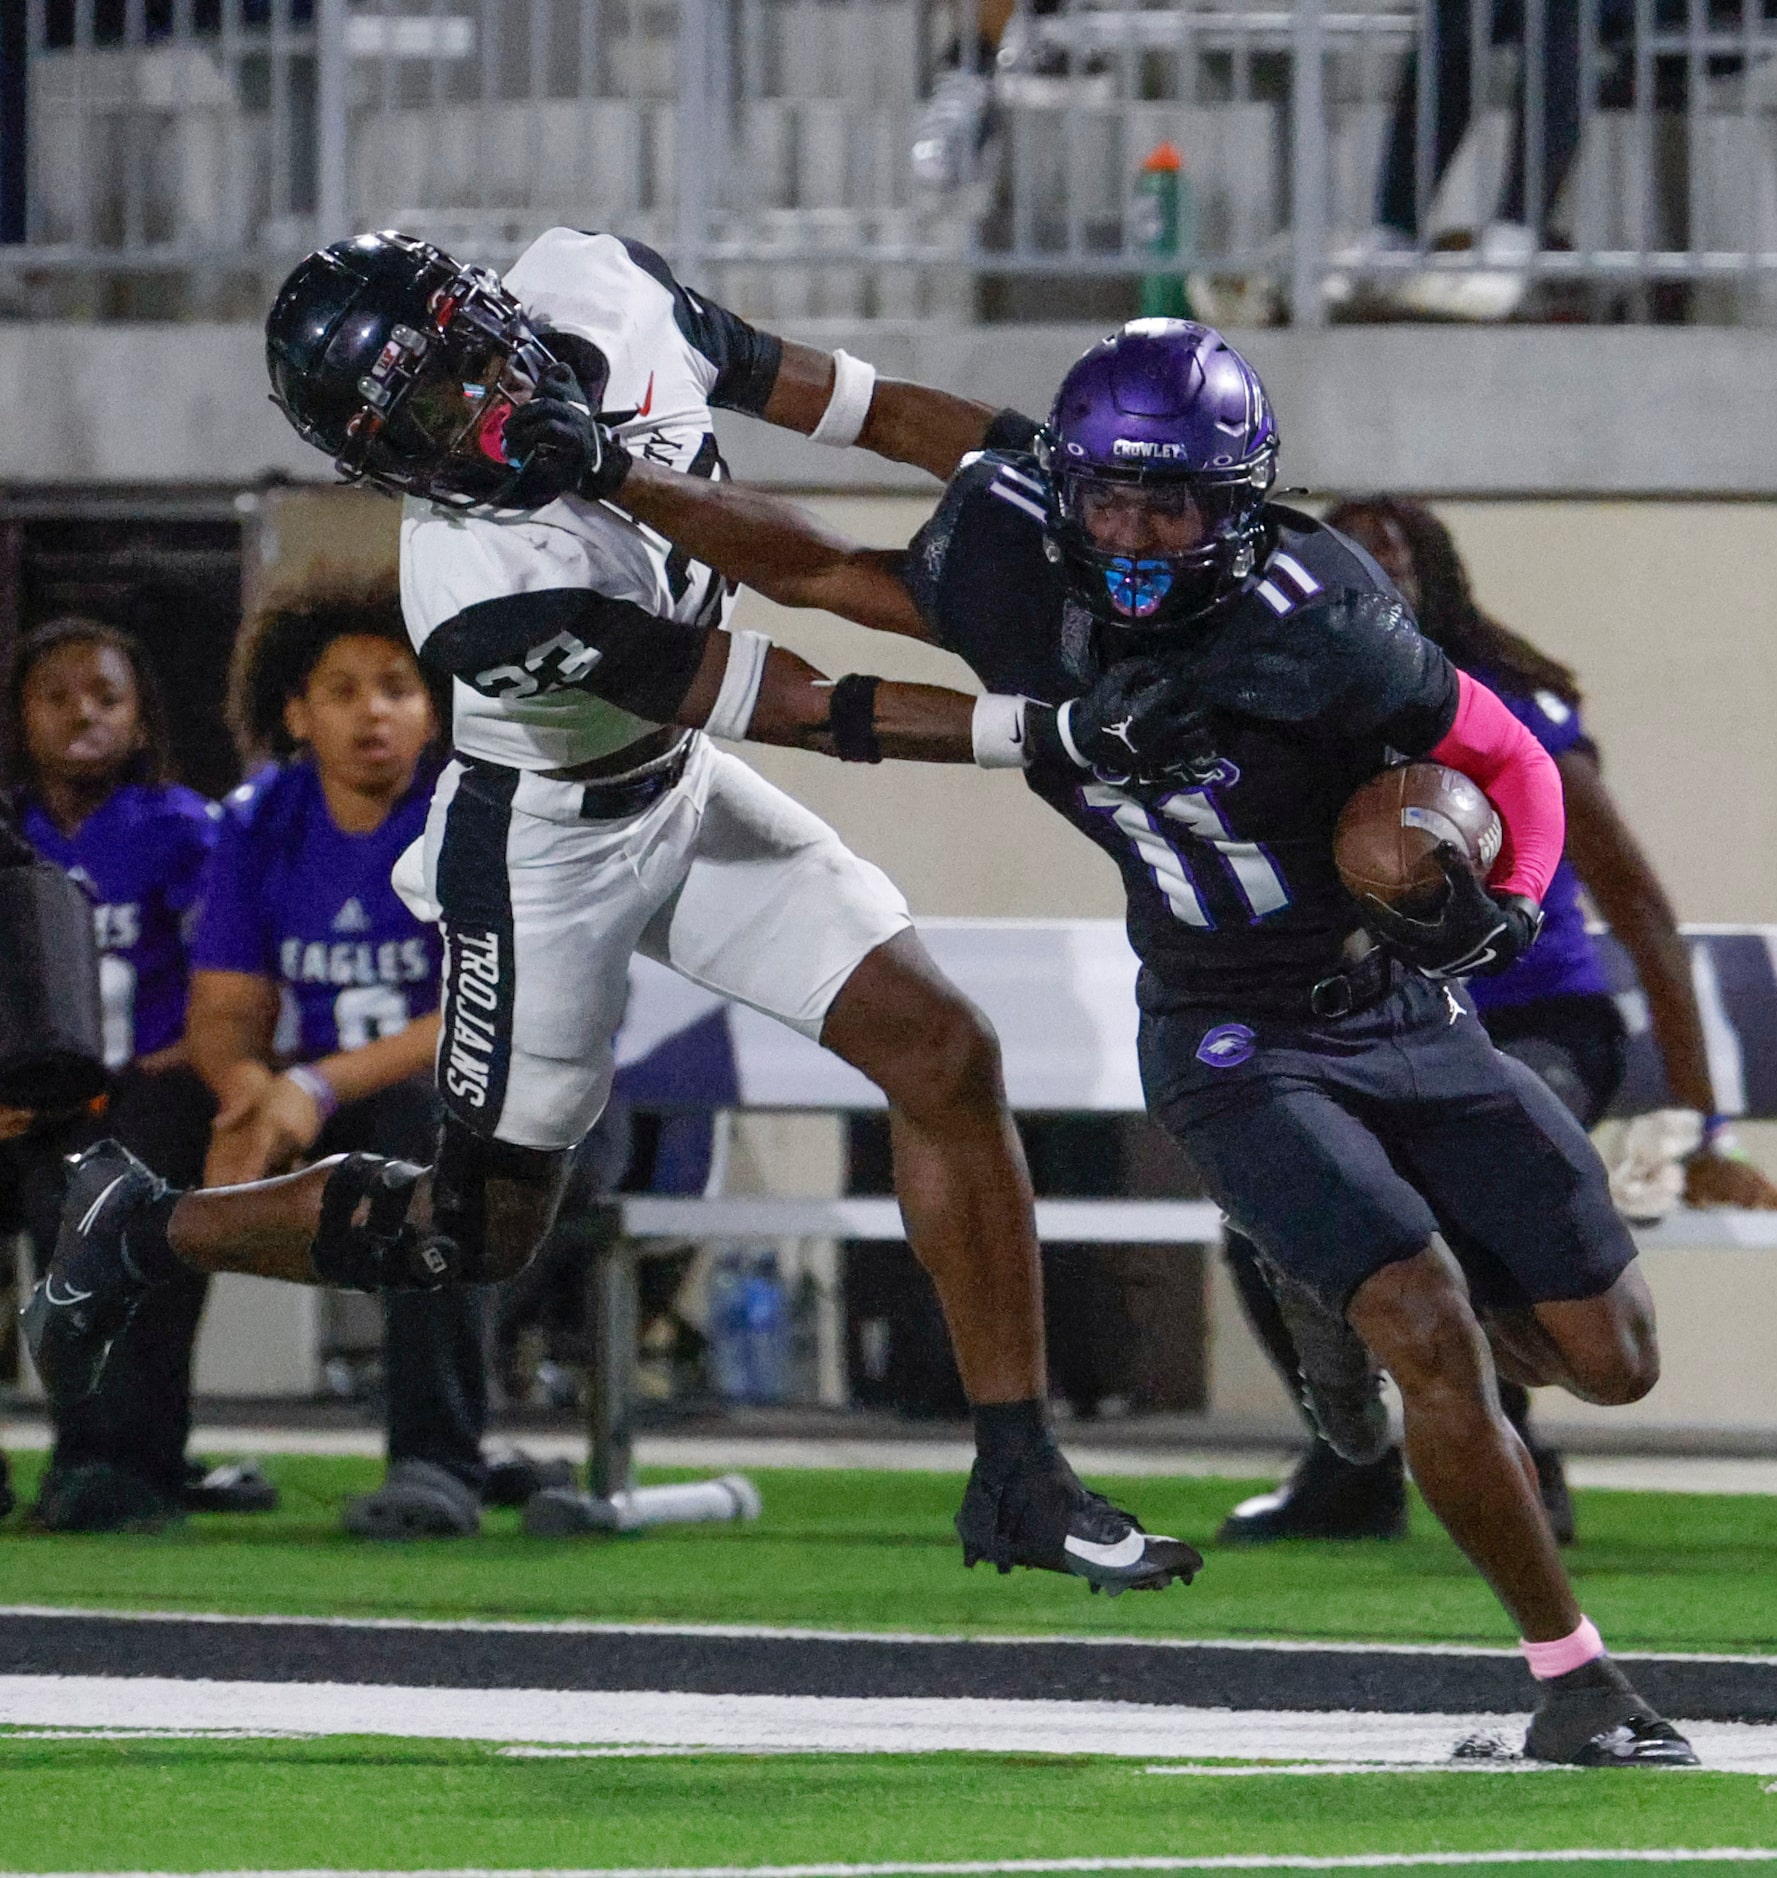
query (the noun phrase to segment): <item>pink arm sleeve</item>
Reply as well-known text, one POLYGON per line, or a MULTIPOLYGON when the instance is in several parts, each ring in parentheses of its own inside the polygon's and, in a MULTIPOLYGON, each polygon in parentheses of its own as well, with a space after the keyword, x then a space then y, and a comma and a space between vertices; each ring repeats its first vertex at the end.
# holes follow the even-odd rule
POLYGON ((1493 891, 1519 894, 1541 903, 1561 858, 1565 837, 1563 792, 1559 772, 1547 752, 1492 691, 1466 673, 1458 671, 1459 703, 1451 730, 1428 755, 1431 760, 1461 771, 1481 787, 1499 812, 1505 835, 1488 883, 1493 891))

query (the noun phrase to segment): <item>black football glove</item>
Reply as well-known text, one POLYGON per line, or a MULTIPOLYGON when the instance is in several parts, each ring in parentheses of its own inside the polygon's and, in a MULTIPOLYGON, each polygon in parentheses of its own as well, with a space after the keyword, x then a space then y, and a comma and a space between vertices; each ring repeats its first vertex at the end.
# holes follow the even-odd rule
POLYGON ((1542 926, 1542 911, 1529 899, 1515 894, 1493 895, 1475 875, 1453 843, 1442 842, 1435 851, 1448 886, 1438 910, 1421 919, 1389 907, 1372 895, 1360 896, 1363 920, 1377 938, 1411 967, 1435 979, 1498 975, 1532 946, 1542 926))
POLYGON ((589 408, 581 385, 568 365, 557 363, 546 369, 530 399, 513 410, 503 430, 503 449, 516 472, 498 499, 500 505, 534 511, 572 491, 591 501, 607 499, 621 486, 631 464, 630 455, 589 408))
POLYGON ((1090 691, 1054 710, 1033 706, 1027 713, 1027 733, 1031 739, 1033 767, 1046 765, 1088 770, 1101 780, 1114 783, 1156 781, 1188 771, 1212 756, 1212 739, 1206 711, 1194 700, 1191 685, 1155 659, 1125 660, 1102 675, 1090 691))

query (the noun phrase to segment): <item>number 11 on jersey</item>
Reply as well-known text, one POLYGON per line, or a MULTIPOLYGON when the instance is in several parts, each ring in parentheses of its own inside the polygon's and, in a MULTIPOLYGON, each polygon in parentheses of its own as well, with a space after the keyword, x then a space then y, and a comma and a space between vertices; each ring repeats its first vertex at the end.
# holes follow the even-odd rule
POLYGON ((1208 789, 1180 789, 1149 808, 1114 785, 1090 784, 1081 791, 1088 806, 1107 814, 1151 873, 1176 919, 1204 930, 1215 926, 1187 858, 1171 832, 1175 827, 1214 849, 1223 859, 1254 922, 1289 905, 1289 894, 1273 861, 1259 844, 1234 837, 1208 789))

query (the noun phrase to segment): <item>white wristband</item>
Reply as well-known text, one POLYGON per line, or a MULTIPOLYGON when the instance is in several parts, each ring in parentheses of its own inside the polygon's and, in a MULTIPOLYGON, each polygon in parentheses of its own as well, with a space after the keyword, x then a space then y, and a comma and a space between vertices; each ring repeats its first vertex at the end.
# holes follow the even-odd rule
POLYGON ((1071 734, 1071 713, 1075 700, 1069 699, 1057 709, 1056 721, 1059 738, 1070 760, 1080 769, 1091 769, 1092 765, 1080 752, 1071 734))
POLYGON ((848 447, 857 441, 868 415, 876 382, 876 372, 873 365, 855 358, 841 349, 834 353, 835 374, 833 390, 828 404, 819 422, 810 435, 812 441, 838 447, 848 447))
POLYGON ((1022 768, 1029 762, 1029 751, 1025 733, 1025 698, 1019 695, 987 694, 977 699, 972 714, 972 746, 975 764, 985 769, 1022 768))
POLYGON ((315 1104, 320 1119, 324 1124, 340 1105, 339 1094, 323 1073, 307 1064, 294 1064, 282 1072, 285 1078, 303 1090, 315 1104))
POLYGON ((760 690, 772 641, 766 635, 747 630, 731 633, 727 664, 718 695, 703 728, 709 735, 731 741, 745 739, 760 690))

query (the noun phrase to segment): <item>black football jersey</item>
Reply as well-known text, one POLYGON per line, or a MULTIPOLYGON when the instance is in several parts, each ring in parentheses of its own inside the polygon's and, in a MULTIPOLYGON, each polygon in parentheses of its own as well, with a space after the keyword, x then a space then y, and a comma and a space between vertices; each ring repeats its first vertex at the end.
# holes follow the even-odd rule
POLYGON ((1449 732, 1458 700, 1455 668, 1417 631, 1382 569, 1354 543, 1302 513, 1270 504, 1259 565, 1244 595, 1211 622, 1161 638, 1103 626, 1073 598, 1045 549, 1045 489, 1034 457, 987 452, 968 461, 949 484, 939 509, 910 546, 904 579, 940 644, 964 658, 989 689, 1058 704, 1088 689, 1107 666, 1139 653, 1175 660, 1195 677, 1214 732, 1213 758, 1158 786, 1103 783, 1075 772, 1028 771, 1029 786, 1116 859, 1128 891, 1128 936, 1143 965, 1139 995, 1144 1007, 1297 1008, 1313 983, 1339 968, 1342 943, 1359 922, 1334 867, 1332 837, 1338 814, 1355 787, 1397 756, 1422 756, 1449 732))

